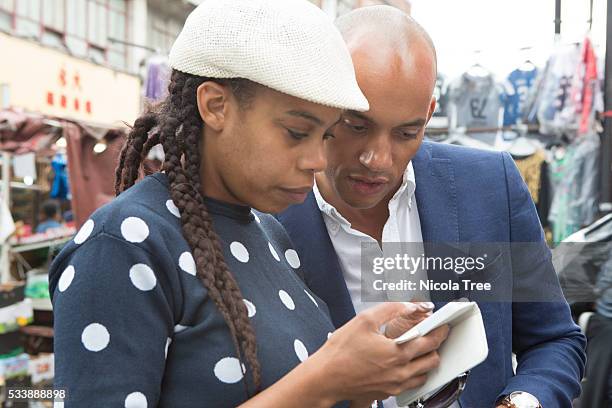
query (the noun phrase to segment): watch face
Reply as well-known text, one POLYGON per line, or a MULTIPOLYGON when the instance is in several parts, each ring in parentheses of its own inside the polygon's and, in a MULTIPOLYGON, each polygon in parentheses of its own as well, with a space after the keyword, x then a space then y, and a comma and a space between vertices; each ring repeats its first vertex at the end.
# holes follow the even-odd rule
POLYGON ((510 401, 519 408, 539 408, 540 406, 539 401, 532 395, 528 393, 524 392, 513 392, 510 396, 510 401))

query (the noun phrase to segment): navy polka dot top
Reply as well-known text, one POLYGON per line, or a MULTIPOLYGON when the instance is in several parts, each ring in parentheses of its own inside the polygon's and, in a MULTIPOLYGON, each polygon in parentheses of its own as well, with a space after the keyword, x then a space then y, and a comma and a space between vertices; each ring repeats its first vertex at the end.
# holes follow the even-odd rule
MULTIPOLYGON (((178 209, 170 199, 166 174, 158 173, 146 178, 94 213, 55 260, 50 271, 50 290, 54 309, 55 387, 68 390, 64 407, 199 407, 234 407, 247 400, 243 365, 237 358, 228 327, 203 285, 197 277, 194 259, 182 234, 178 209)), ((221 239, 226 261, 241 289, 251 322, 255 328, 263 388, 272 385, 321 346, 334 329, 325 304, 306 288, 299 276, 300 260, 284 230, 272 216, 253 212, 250 208, 207 199, 214 226, 221 239)))

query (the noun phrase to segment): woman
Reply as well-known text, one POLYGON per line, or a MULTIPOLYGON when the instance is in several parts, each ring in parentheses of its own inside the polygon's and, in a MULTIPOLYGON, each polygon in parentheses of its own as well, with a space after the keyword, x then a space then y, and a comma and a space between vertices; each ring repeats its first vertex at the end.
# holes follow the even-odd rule
POLYGON ((367 102, 357 86, 349 55, 339 34, 321 10, 303 0, 206 0, 190 15, 169 56, 173 70, 168 97, 159 111, 145 114, 136 121, 121 155, 116 177, 117 199, 96 212, 54 262, 50 275, 55 317, 56 388, 67 388, 67 406, 183 407, 278 406, 328 407, 342 400, 369 401, 423 383, 422 373, 433 365, 436 356, 422 359, 422 368, 407 373, 403 363, 415 357, 416 351, 397 345, 376 332, 379 326, 404 311, 401 304, 389 304, 355 319, 334 334, 325 304, 300 281, 300 260, 281 226, 270 215, 303 200, 313 184, 313 174, 324 169, 323 139, 330 136, 326 131, 338 121, 341 109, 367 110, 367 102), (158 142, 164 147, 163 172, 152 175, 135 185, 144 156, 158 142))

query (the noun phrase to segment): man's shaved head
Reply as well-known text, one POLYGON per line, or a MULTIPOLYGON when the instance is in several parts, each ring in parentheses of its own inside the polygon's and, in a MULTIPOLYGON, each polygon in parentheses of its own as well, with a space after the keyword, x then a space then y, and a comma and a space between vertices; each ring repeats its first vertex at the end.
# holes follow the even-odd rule
POLYGON ((344 111, 340 122, 333 128, 334 138, 326 141, 327 167, 325 171, 316 175, 317 185, 324 198, 349 219, 366 221, 381 216, 388 217, 388 203, 402 183, 408 164, 417 152, 424 138, 425 128, 435 109, 436 103, 433 93, 437 74, 435 49, 431 39, 421 26, 410 17, 396 8, 382 5, 357 9, 339 18, 337 24, 349 48, 359 86, 370 103, 370 109, 366 112, 344 111))
POLYGON ((369 53, 372 63, 381 62, 381 58, 388 62, 394 61, 409 65, 412 61, 427 64, 429 60, 433 61, 433 77, 437 76, 437 64, 435 47, 428 33, 414 19, 395 7, 380 5, 360 8, 352 11, 338 18, 336 24, 348 45, 353 57, 362 53, 369 53), (414 59, 424 56, 422 50, 423 45, 430 54, 425 60, 418 61, 414 59))

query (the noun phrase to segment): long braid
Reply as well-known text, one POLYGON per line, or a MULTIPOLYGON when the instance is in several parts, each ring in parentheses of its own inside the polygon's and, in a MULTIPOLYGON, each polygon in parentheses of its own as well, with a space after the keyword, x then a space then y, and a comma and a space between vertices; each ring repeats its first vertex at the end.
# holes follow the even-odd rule
MULTIPOLYGON (((240 347, 251 367, 257 360, 257 354, 255 334, 252 328, 239 286, 233 277, 223 257, 220 241, 212 225, 212 220, 203 204, 202 212, 206 230, 210 232, 210 239, 213 245, 214 255, 218 262, 214 272, 216 276, 215 282, 221 294, 223 299, 234 299, 227 304, 231 320, 236 326, 237 338, 240 343, 240 347)), ((200 146, 202 122, 198 112, 195 89, 203 82, 201 78, 193 77, 188 79, 183 90, 182 132, 184 136, 186 171, 194 186, 197 186, 196 191, 200 191, 200 165, 201 161, 200 146)), ((261 381, 261 373, 257 370, 252 370, 253 379, 258 388, 261 381)))
POLYGON ((119 162, 115 174, 115 191, 116 195, 133 185, 138 177, 139 166, 126 166, 126 163, 133 163, 138 155, 140 157, 145 141, 147 140, 149 131, 157 124, 157 115, 152 112, 148 112, 140 117, 135 121, 134 126, 128 135, 126 143, 120 153, 119 162))
MULTIPOLYGON (((225 261, 220 241, 213 228, 212 221, 201 194, 200 166, 201 160, 200 147, 201 143, 203 123, 198 112, 196 92, 198 86, 209 79, 173 71, 168 96, 155 122, 139 122, 143 129, 148 128, 143 139, 140 133, 127 141, 132 140, 131 147, 120 159, 117 175, 122 175, 123 180, 116 183, 120 192, 133 185, 132 177, 136 176, 144 158, 154 145, 161 143, 166 157, 162 166, 169 180, 171 197, 180 212, 183 234, 191 249, 196 263, 196 275, 207 289, 210 297, 214 302, 229 328, 240 361, 244 355, 255 386, 255 394, 261 389, 261 369, 257 356, 256 339, 240 289, 225 261), (153 132, 149 132, 157 123, 158 129, 153 132)), ((233 80, 217 81, 228 84, 235 90, 233 80)), ((245 385, 249 394, 247 382, 245 376, 245 385)), ((133 134, 137 127, 135 123, 133 134)))

